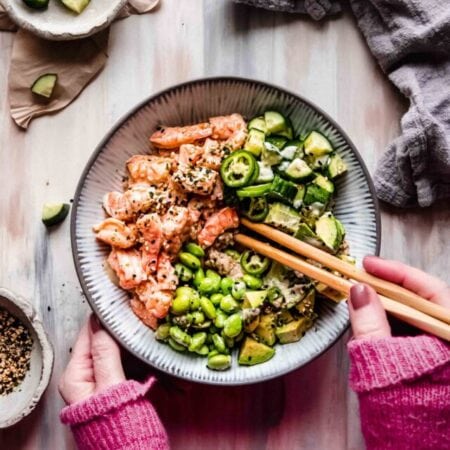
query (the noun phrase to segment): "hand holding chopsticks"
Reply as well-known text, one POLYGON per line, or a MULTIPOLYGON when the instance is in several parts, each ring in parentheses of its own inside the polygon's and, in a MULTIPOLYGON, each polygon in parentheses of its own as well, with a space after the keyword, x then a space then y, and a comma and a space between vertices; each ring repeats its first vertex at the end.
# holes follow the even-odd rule
MULTIPOLYGON (((381 294, 380 299, 385 310, 402 320, 428 332, 444 339, 450 342, 450 310, 426 300, 414 293, 398 285, 376 277, 343 261, 336 257, 271 227, 261 224, 257 224, 243 219, 242 224, 252 230, 272 240, 309 259, 315 260, 330 269, 335 270, 353 280, 365 283, 373 287, 377 292, 381 294)), ((301 272, 307 276, 348 295, 355 282, 337 276, 325 270, 313 265, 302 259, 289 253, 277 249, 267 244, 239 233, 236 237, 237 242, 283 264, 301 272)))

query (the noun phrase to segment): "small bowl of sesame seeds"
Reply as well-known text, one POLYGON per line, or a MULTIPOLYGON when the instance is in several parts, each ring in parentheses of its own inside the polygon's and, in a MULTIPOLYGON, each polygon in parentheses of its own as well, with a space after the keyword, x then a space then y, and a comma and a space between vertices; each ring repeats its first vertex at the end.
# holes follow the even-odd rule
POLYGON ((0 429, 8 427, 16 423, 29 414, 36 406, 49 383, 53 367, 54 355, 53 350, 40 318, 30 303, 21 297, 4 288, 0 288, 0 429))

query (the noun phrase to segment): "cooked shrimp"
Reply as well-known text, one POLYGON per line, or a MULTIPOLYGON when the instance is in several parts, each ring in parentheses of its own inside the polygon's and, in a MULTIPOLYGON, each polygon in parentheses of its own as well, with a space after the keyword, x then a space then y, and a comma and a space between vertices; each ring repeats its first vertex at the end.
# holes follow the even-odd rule
POLYGON ((104 195, 103 200, 103 206, 107 213, 114 218, 120 220, 128 220, 132 218, 132 213, 130 204, 128 198, 122 193, 114 191, 108 193, 104 195))
POLYGON ((197 165, 218 171, 220 168, 221 164, 224 154, 224 150, 218 141, 207 138, 201 150, 201 157, 194 163, 197 165))
POLYGON ((166 182, 169 176, 172 163, 171 159, 153 155, 136 155, 127 160, 127 168, 130 175, 129 186, 136 184, 143 184, 147 183, 151 185, 155 185, 166 182))
POLYGON ((153 315, 151 311, 147 310, 144 304, 140 301, 136 299, 131 299, 130 304, 131 308, 135 315, 145 324, 151 328, 155 330, 157 327, 157 318, 153 315))
POLYGON ((158 263, 156 279, 159 289, 164 290, 170 291, 174 291, 178 284, 178 278, 175 272, 175 270, 171 263, 170 258, 166 253, 162 252, 158 259, 158 263))
POLYGON ((177 183, 187 192, 199 195, 209 195, 213 190, 218 176, 218 172, 204 167, 195 167, 186 165, 180 163, 177 169, 172 176, 173 180, 177 183))
POLYGON ((202 157, 203 153, 203 149, 201 146, 197 146, 192 144, 182 144, 179 150, 178 161, 184 164, 191 165, 195 165, 198 160, 202 157))
POLYGON ((199 123, 199 124, 180 127, 167 127, 157 131, 150 137, 150 142, 158 148, 166 149, 170 149, 179 147, 183 144, 190 144, 196 141, 204 139, 210 136, 213 130, 210 123, 199 123))
POLYGON ((167 314, 170 308, 173 296, 172 292, 164 289, 164 287, 158 284, 153 280, 141 284, 136 288, 135 292, 141 302, 145 305, 145 309, 155 317, 158 318, 164 318, 167 314))
POLYGON ((162 218, 162 227, 165 238, 170 238, 176 235, 180 235, 183 231, 187 224, 189 219, 189 211, 187 207, 179 206, 172 206, 166 213, 162 218))
POLYGON ((239 225, 239 219, 238 215, 234 209, 229 207, 226 207, 211 215, 207 220, 204 227, 198 235, 198 241, 201 246, 208 247, 212 245, 217 237, 225 231, 225 230, 235 228, 239 225))
POLYGON ((151 207, 154 202, 154 195, 151 195, 155 188, 141 185, 137 185, 129 189, 124 193, 115 192, 110 192, 105 195, 103 199, 103 204, 104 208, 109 215, 116 219, 124 221, 132 220, 137 212, 146 212, 151 207))
POLYGON ((124 289, 132 289, 136 287, 141 283, 147 279, 146 273, 144 272, 140 253, 135 249, 124 250, 113 248, 108 258, 108 263, 115 272, 119 280, 120 286, 124 289))
POLYGON ((133 224, 127 225, 121 221, 113 218, 109 218, 96 225, 93 228, 96 233, 96 238, 114 247, 124 248, 129 248, 135 245, 136 241, 136 228, 133 224))
POLYGON ((213 129, 212 138, 215 139, 225 140, 225 146, 233 150, 237 150, 243 146, 247 137, 247 126, 245 121, 240 114, 235 113, 227 116, 222 116, 214 117, 209 119, 213 129))
POLYGON ((142 247, 141 245, 142 263, 143 267, 148 276, 156 271, 158 257, 161 247, 163 234, 159 215, 155 213, 150 213, 142 216, 136 223, 137 229, 141 235, 142 247))

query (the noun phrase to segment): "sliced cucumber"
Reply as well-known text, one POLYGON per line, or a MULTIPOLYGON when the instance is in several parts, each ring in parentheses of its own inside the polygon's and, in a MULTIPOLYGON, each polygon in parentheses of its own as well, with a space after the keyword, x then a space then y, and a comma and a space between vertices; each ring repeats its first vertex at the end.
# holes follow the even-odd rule
POLYGON ((315 225, 315 230, 317 235, 323 242, 326 246, 328 248, 334 252, 338 250, 343 240, 343 236, 341 226, 338 225, 337 221, 331 213, 326 213, 318 219, 315 225))
POLYGON ((322 188, 326 191, 331 194, 333 194, 335 189, 333 182, 332 182, 325 177, 321 175, 317 175, 315 179, 314 178, 313 183, 322 188))
POLYGON ((291 146, 289 147, 284 147, 282 151, 280 153, 283 159, 288 160, 293 160, 297 152, 297 147, 291 146))
POLYGON ((289 140, 284 137, 275 135, 274 136, 270 136, 266 138, 266 142, 267 142, 275 146, 279 150, 281 150, 289 140))
POLYGON ((268 143, 270 142, 265 142, 261 157, 262 162, 267 165, 270 166, 276 165, 280 163, 282 159, 278 148, 272 144, 268 143))
POLYGON ((303 145, 301 141, 297 140, 292 140, 287 142, 283 148, 281 153, 283 158, 288 160, 292 160, 296 157, 300 157, 300 159, 303 155, 303 145))
POLYGON ((90 1, 91 0, 61 0, 61 1, 64 5, 65 6, 72 11, 78 14, 82 13, 87 6, 89 5, 90 1))
POLYGON ((322 156, 314 158, 310 158, 311 162, 311 166, 314 170, 318 170, 320 171, 328 167, 328 165, 330 157, 327 155, 322 155, 322 156))
POLYGON ((305 195, 306 189, 304 185, 297 185, 297 193, 293 201, 293 204, 294 208, 298 209, 302 206, 304 197, 305 195))
POLYGON ((265 120, 263 116, 252 118, 248 124, 248 128, 249 130, 254 129, 256 129, 263 132, 263 133, 267 133, 267 129, 265 120))
POLYGON ((329 163, 328 161, 327 173, 330 179, 334 179, 347 172, 347 167, 345 163, 341 157, 337 154, 333 154, 330 158, 329 163))
POLYGON ((292 203, 296 197, 298 189, 296 185, 290 181, 285 180, 277 175, 273 178, 271 189, 268 195, 272 198, 285 202, 292 203))
POLYGON ((52 96, 58 78, 57 74, 48 73, 38 77, 34 82, 31 87, 31 91, 36 94, 40 96, 44 97, 48 99, 52 96))
POLYGON ((296 158, 290 163, 285 172, 288 177, 296 181, 305 181, 309 179, 313 176, 313 172, 311 168, 307 164, 305 161, 299 158, 296 158))
POLYGON ((274 174, 272 168, 268 165, 267 165, 260 161, 258 161, 259 169, 259 175, 257 181, 256 179, 256 184, 265 183, 272 181, 274 178, 274 174))
POLYGON ((47 8, 49 3, 49 0, 23 0, 24 3, 29 7, 33 9, 42 10, 47 8))
POLYGON ((70 205, 63 203, 47 203, 43 205, 42 217, 42 221, 46 226, 50 226, 55 225, 62 222, 67 216, 70 209, 70 205))
POLYGON ((276 134, 282 132, 288 128, 288 124, 285 118, 279 113, 275 111, 266 111, 264 115, 266 125, 268 134, 276 134))
POLYGON ((256 156, 259 156, 264 148, 265 134, 261 131, 257 129, 250 129, 244 148, 256 156))
POLYGON ((278 135, 283 136, 290 140, 293 139, 294 135, 292 126, 288 125, 287 124, 287 128, 284 130, 278 132, 278 135))
POLYGON ((312 183, 312 184, 307 185, 305 195, 303 200, 305 205, 310 205, 316 203, 327 204, 331 196, 331 195, 328 191, 317 185, 312 183))
POLYGON ((300 216, 298 212, 293 208, 281 203, 276 202, 269 206, 269 212, 264 221, 265 223, 273 226, 287 232, 292 234, 296 232, 299 226, 300 222, 300 216))
POLYGON ((317 157, 330 153, 334 150, 333 149, 330 143, 327 138, 318 132, 312 131, 305 140, 304 145, 305 153, 317 157))

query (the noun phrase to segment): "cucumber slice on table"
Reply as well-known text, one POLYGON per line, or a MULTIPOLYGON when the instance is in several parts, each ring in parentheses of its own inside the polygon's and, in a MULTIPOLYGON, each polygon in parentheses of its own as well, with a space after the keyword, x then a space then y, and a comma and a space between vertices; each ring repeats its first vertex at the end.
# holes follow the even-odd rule
POLYGON ((267 129, 265 120, 263 116, 252 118, 248 124, 248 128, 249 130, 254 129, 256 129, 263 132, 263 133, 267 133, 267 129))
POLYGON ((308 155, 312 155, 318 157, 332 152, 333 148, 327 138, 318 132, 312 131, 305 140, 304 145, 305 153, 308 155))
POLYGON ((330 179, 334 179, 343 174, 347 171, 347 167, 345 163, 341 157, 337 154, 335 154, 331 156, 329 160, 327 169, 327 173, 330 179))
POLYGON ((91 0, 61 0, 61 1, 64 5, 65 6, 72 11, 78 14, 82 13, 87 6, 89 5, 90 1, 91 0))
POLYGON ((41 75, 38 79, 36 79, 31 87, 31 91, 36 94, 40 96, 44 97, 48 99, 52 96, 55 86, 57 82, 57 74, 52 74, 48 73, 48 74, 41 75))
POLYGON ((244 148, 256 156, 260 155, 264 148, 265 134, 261 131, 255 128, 250 130, 244 148))
POLYGON ((47 8, 49 3, 49 0, 23 0, 24 3, 29 7, 33 9, 42 10, 47 8))
POLYGON ((266 111, 264 115, 266 125, 268 134, 278 134, 288 129, 289 125, 287 121, 284 116, 279 113, 275 111, 266 111))
POLYGON ((47 203, 43 205, 42 219, 43 223, 47 226, 55 225, 62 222, 67 216, 70 209, 70 205, 63 203, 47 203))

